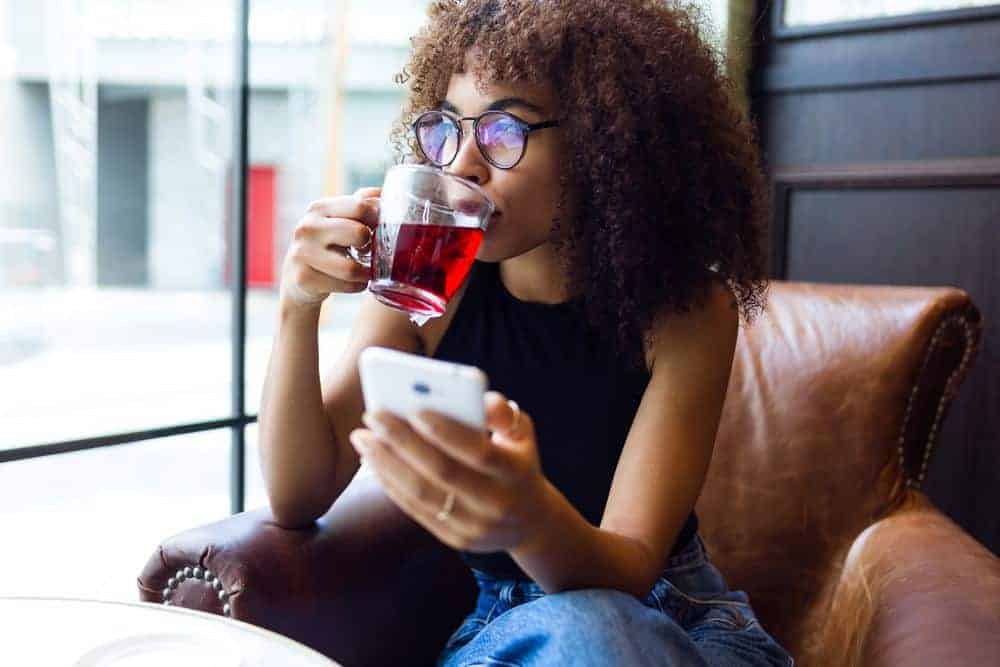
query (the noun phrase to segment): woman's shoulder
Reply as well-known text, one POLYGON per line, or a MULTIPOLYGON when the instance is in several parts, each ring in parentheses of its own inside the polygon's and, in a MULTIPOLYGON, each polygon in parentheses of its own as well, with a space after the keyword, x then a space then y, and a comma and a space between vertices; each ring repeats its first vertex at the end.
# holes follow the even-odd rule
POLYGON ((704 298, 694 304, 687 313, 664 311, 654 318, 651 334, 644 344, 647 368, 653 370, 657 355, 673 353, 678 350, 688 350, 693 346, 715 348, 724 353, 734 346, 739 324, 739 312, 738 303, 731 289, 721 277, 709 281, 704 298))

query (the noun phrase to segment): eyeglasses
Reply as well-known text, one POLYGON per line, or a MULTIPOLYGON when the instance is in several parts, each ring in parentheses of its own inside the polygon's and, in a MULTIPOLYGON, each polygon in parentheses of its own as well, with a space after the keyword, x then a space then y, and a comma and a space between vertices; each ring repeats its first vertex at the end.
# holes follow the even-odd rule
POLYGON ((421 114, 412 124, 419 148, 426 159, 440 167, 448 166, 453 162, 463 141, 462 121, 473 120, 473 133, 480 151, 489 163, 501 169, 511 169, 519 163, 525 154, 529 135, 534 131, 558 126, 560 121, 554 120, 531 124, 506 111, 487 111, 475 117, 459 117, 443 110, 433 110, 421 114))

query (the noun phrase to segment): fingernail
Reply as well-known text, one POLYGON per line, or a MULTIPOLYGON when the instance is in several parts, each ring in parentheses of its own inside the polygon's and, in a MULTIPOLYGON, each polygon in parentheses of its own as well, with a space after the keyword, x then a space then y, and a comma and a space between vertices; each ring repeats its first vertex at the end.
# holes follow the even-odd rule
POLYGON ((384 422, 380 420, 374 415, 366 412, 362 416, 362 421, 366 426, 377 434, 381 436, 387 435, 388 429, 384 422))
POLYGON ((367 443, 365 443, 361 434, 357 431, 352 431, 349 436, 350 441, 355 448, 361 453, 365 455, 369 453, 370 449, 367 443))
POLYGON ((416 426, 421 427, 425 430, 429 431, 433 431, 436 425, 436 421, 432 415, 425 412, 419 412, 411 417, 411 420, 416 426))

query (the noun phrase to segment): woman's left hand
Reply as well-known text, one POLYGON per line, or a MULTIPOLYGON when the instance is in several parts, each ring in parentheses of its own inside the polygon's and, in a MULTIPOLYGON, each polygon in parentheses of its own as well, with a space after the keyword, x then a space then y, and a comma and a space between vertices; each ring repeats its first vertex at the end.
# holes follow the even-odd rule
POLYGON ((404 511, 442 541, 455 549, 478 552, 511 550, 535 536, 545 515, 546 479, 542 473, 533 422, 529 415, 512 404, 501 393, 490 391, 485 395, 486 430, 476 429, 436 412, 424 411, 407 421, 384 411, 362 416, 368 429, 356 429, 349 434, 352 445, 369 464, 392 500, 404 511), (455 494, 451 511, 445 520, 437 519, 449 491, 455 494))

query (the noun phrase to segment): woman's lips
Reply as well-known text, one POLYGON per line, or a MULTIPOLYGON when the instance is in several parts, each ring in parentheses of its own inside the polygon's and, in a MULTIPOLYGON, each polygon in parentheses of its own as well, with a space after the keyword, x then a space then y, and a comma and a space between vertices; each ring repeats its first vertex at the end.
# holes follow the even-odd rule
MULTIPOLYGON (((480 215, 483 211, 485 205, 481 200, 471 199, 459 199, 452 204, 452 208, 457 212, 466 215, 480 215)), ((492 217, 500 214, 500 210, 494 210, 491 216, 492 217)))
POLYGON ((484 206, 482 202, 469 199, 457 200, 452 206, 455 211, 465 215, 475 215, 480 214, 484 206))

